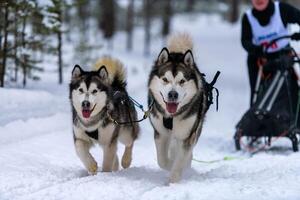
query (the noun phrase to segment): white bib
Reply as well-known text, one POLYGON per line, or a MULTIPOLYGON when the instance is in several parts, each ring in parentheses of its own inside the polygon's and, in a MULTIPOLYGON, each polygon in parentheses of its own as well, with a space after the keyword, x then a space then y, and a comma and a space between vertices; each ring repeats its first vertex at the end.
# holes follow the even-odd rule
MULTIPOLYGON (((253 39, 253 44, 258 45, 264 45, 264 46, 268 45, 270 41, 274 39, 279 37, 289 35, 288 30, 284 25, 282 21, 280 13, 279 2, 275 2, 275 11, 273 15, 270 20, 269 24, 265 26, 260 25, 258 20, 254 17, 251 10, 247 10, 247 16, 252 29, 253 39)), ((268 53, 276 52, 282 49, 288 45, 289 43, 289 39, 283 39, 278 41, 268 49, 268 53)))

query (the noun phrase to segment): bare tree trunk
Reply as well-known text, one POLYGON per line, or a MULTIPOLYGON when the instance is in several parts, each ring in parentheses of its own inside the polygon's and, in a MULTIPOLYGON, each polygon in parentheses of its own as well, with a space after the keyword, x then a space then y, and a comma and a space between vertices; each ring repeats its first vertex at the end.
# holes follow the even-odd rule
POLYGON ((23 87, 25 87, 27 82, 27 59, 25 51, 26 45, 25 37, 26 33, 25 33, 27 18, 26 16, 23 17, 22 28, 22 58, 21 63, 22 61, 23 77, 23 87))
POLYGON ((130 0, 129 5, 128 3, 127 18, 127 22, 126 26, 127 34, 127 50, 131 51, 132 49, 132 45, 133 31, 134 15, 134 0, 130 0))
POLYGON ((186 10, 188 12, 192 12, 194 8, 195 2, 195 0, 187 0, 186 3, 187 1, 186 10))
POLYGON ((23 76, 23 87, 25 87, 27 83, 27 55, 23 54, 22 57, 22 62, 23 76))
POLYGON ((5 7, 4 27, 4 39, 2 61, 2 66, 0 68, 0 87, 4 87, 5 76, 6 68, 6 60, 8 48, 8 30, 9 20, 8 22, 9 10, 8 5, 5 6, 5 7))
POLYGON ((0 6, 0 54, 2 51, 2 43, 3 33, 2 33, 4 28, 3 26, 4 22, 3 24, 4 14, 4 12, 3 14, 2 9, 0 6))
POLYGON ((18 18, 17 14, 18 10, 16 6, 15 10, 14 23, 14 59, 15 63, 14 76, 14 81, 17 82, 18 78, 18 67, 19 69, 18 62, 18 57, 17 53, 18 49, 18 18))
POLYGON ((60 32, 58 32, 58 59, 59 75, 59 84, 62 84, 63 82, 63 71, 62 67, 63 69, 62 58, 62 33, 60 32))
POLYGON ((162 36, 165 37, 169 34, 170 30, 170 24, 172 12, 171 0, 166 0, 164 1, 163 2, 164 6, 163 13, 163 17, 162 22, 163 20, 162 27, 162 36))
POLYGON ((100 24, 100 28, 103 32, 104 38, 108 40, 112 38, 114 34, 115 30, 115 10, 114 5, 115 7, 115 1, 113 0, 100 0, 101 6, 101 13, 100 24))
MULTIPOLYGON (((77 11, 79 16, 80 24, 82 29, 81 31, 85 32, 90 28, 88 27, 89 23, 88 23, 90 11, 89 10, 89 1, 87 0, 77 0, 77 11)), ((66 8, 65 13, 69 13, 67 14, 70 15, 67 8, 66 8)), ((65 20, 67 23, 69 22, 65 20)), ((70 20, 69 18, 68 20, 70 20)))
POLYGON ((144 53, 145 55, 149 55, 150 53, 151 35, 150 31, 151 27, 151 0, 144 0, 144 13, 145 27, 145 32, 144 49, 144 53))
POLYGON ((238 21, 239 15, 239 5, 240 1, 238 0, 230 0, 230 14, 229 21, 232 23, 234 23, 238 21))
MULTIPOLYGON (((63 82, 63 71, 62 54, 62 31, 60 30, 59 29, 57 33, 58 39, 58 48, 57 46, 58 54, 58 66, 59 80, 59 84, 62 84, 63 82)), ((62 9, 60 6, 58 14, 60 24, 61 22, 62 24, 62 9)))

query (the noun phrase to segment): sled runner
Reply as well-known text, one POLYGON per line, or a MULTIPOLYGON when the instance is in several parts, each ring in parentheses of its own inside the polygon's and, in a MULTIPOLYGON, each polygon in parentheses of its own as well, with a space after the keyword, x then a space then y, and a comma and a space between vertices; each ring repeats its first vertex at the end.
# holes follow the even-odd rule
MULTIPOLYGON (((300 134, 299 106, 300 96, 300 72, 299 67, 300 60, 296 52, 292 47, 289 46, 279 51, 276 59, 268 60, 267 63, 259 67, 259 70, 252 105, 248 111, 243 116, 236 126, 236 132, 234 136, 235 146, 237 150, 240 150, 242 145, 253 148, 260 139, 265 138, 266 146, 271 146, 272 137, 286 137, 290 139, 292 143, 293 152, 299 151, 298 142, 300 134), (247 144, 243 144, 241 139, 243 136, 247 136, 247 144)), ((281 37, 274 40, 265 48, 265 52, 271 46, 280 40, 285 39, 299 40, 299 33, 293 34, 295 35, 281 37)))

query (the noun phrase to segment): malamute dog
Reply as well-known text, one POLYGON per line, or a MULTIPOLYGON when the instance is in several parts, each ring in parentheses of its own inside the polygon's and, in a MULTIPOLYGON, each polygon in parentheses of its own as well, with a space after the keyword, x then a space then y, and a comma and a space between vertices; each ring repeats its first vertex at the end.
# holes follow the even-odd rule
POLYGON ((119 125, 113 122, 113 119, 119 122, 132 121, 136 120, 137 116, 136 110, 130 101, 125 101, 127 96, 125 74, 123 65, 118 60, 108 57, 104 57, 96 63, 94 71, 83 71, 79 65, 75 65, 72 74, 70 86, 70 97, 73 115, 73 131, 75 147, 77 154, 90 174, 96 174, 98 167, 95 160, 89 151, 90 147, 94 144, 99 144, 103 149, 103 158, 102 171, 105 172, 115 171, 119 169, 118 157, 116 153, 118 140, 126 146, 122 159, 122 164, 123 168, 129 167, 131 163, 133 144, 139 133, 139 126, 135 123, 131 123, 124 125, 119 125))
POLYGON ((190 167, 192 158, 192 151, 200 135, 207 107, 207 101, 205 85, 205 81, 195 64, 192 52, 192 41, 188 34, 176 34, 169 38, 167 48, 163 48, 158 57, 152 69, 148 83, 148 97, 149 105, 153 105, 150 116, 150 121, 154 129, 154 135, 157 153, 157 158, 159 166, 163 169, 170 171, 169 183, 178 182, 181 178, 184 168, 190 167))

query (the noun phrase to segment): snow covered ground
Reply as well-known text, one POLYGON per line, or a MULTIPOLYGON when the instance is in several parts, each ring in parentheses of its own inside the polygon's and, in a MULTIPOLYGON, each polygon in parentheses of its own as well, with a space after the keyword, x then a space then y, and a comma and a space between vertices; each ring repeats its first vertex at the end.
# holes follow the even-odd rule
MULTIPOLYGON (((43 75, 41 83, 30 83, 27 89, 0 89, 0 200, 23 199, 145 199, 158 199, 260 199, 293 200, 300 199, 300 153, 292 153, 290 142, 284 138, 275 142, 270 150, 258 153, 252 156, 245 151, 236 152, 233 143, 234 126, 248 106, 249 93, 247 73, 245 63, 246 53, 241 49, 238 25, 230 25, 222 21, 217 17, 197 16, 177 16, 173 22, 173 31, 189 31, 195 42, 195 48, 194 53, 200 70, 207 74, 207 79, 211 80, 214 74, 219 69, 222 73, 217 85, 220 92, 219 113, 213 105, 208 114, 202 135, 194 151, 194 158, 203 161, 221 160, 228 156, 237 159, 226 161, 221 161, 209 164, 193 161, 191 170, 186 171, 183 180, 179 183, 166 186, 168 172, 162 170, 157 166, 153 136, 153 131, 148 120, 140 124, 142 128, 141 136, 135 144, 133 161, 130 168, 113 173, 99 173, 94 176, 89 176, 75 153, 72 136, 70 107, 68 97, 68 81, 62 86, 56 85, 56 74, 48 73, 43 75)), ((125 34, 119 33, 115 39, 115 49, 110 53, 122 60, 128 68, 128 83, 129 93, 138 101, 146 105, 147 91, 146 87, 148 74, 152 63, 162 48, 162 43, 156 36, 151 47, 151 55, 144 58, 142 49, 143 39, 142 30, 136 30, 135 35, 135 45, 132 54, 125 51, 125 34)), ((102 160, 102 151, 97 147, 91 150, 99 164, 102 160)), ((65 75, 65 79, 69 80, 71 68, 77 63, 76 59, 70 60, 66 63, 70 66, 65 75)), ((123 146, 119 145, 119 154, 123 153, 123 146)), ((99 56, 109 51, 101 49, 99 56)))

